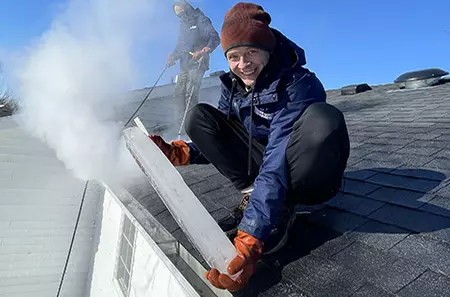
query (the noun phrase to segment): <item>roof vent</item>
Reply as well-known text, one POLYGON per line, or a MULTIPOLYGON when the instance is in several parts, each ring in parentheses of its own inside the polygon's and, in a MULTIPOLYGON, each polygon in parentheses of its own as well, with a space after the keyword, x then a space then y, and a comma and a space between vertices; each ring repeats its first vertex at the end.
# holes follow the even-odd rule
POLYGON ((212 72, 208 75, 211 77, 217 77, 221 75, 226 73, 225 71, 221 70, 213 72, 212 72))
POLYGON ((408 89, 414 89, 431 86, 438 84, 441 78, 449 74, 448 72, 441 69, 435 68, 426 69, 422 70, 408 72, 401 75, 393 82, 398 83, 408 89))
POLYGON ((365 83, 363 84, 358 84, 346 86, 342 88, 341 89, 341 95, 353 95, 359 93, 365 92, 373 89, 367 84, 365 83))

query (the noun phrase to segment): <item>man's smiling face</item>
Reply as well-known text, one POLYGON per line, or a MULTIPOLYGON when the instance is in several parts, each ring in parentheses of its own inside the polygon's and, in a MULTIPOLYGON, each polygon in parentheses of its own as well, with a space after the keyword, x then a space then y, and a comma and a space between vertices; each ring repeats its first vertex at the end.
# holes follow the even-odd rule
POLYGON ((268 52, 254 47, 242 46, 240 47, 232 48, 227 52, 226 57, 231 71, 236 75, 243 81, 246 86, 253 87, 256 82, 257 78, 263 69, 267 64, 271 55, 268 52))

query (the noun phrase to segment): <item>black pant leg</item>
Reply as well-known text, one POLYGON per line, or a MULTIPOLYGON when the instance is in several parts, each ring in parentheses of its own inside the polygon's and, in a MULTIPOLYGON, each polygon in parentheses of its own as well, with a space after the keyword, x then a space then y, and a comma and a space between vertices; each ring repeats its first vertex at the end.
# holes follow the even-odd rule
POLYGON ((250 176, 248 176, 248 142, 249 136, 245 129, 239 121, 233 118, 228 120, 226 115, 214 107, 208 104, 200 103, 190 109, 187 116, 185 129, 189 137, 203 155, 209 161, 226 177, 231 181, 239 191, 251 185, 259 172, 259 168, 262 162, 263 154, 265 147, 261 144, 254 140, 252 148, 252 171, 250 176))
POLYGON ((350 146, 348 133, 344 117, 341 111, 333 106, 326 103, 318 103, 310 105, 305 112, 295 124, 287 150, 286 158, 289 164, 291 186, 289 198, 289 202, 309 205, 322 203, 334 197, 341 185, 343 174, 346 167, 349 156, 350 146))

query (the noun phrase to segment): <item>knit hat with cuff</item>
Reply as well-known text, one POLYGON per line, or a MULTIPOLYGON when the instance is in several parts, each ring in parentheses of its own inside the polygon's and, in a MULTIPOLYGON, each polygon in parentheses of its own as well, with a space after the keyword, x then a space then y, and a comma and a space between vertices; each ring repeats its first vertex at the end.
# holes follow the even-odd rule
POLYGON ((262 6, 251 3, 240 2, 235 5, 226 13, 222 27, 221 34, 221 41, 223 52, 226 54, 230 49, 241 46, 250 46, 262 49, 267 51, 272 52, 276 44, 276 39, 269 26, 271 22, 271 17, 262 7, 262 6))

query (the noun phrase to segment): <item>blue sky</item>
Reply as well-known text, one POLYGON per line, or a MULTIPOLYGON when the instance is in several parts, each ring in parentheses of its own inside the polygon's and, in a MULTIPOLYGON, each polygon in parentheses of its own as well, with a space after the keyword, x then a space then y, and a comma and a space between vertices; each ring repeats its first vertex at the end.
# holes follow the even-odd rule
MULTIPOLYGON (((450 9, 450 0, 436 0, 431 2, 412 0, 386 1, 363 1, 349 0, 345 1, 327 0, 306 1, 292 0, 262 0, 254 3, 260 3, 272 16, 272 26, 278 29, 305 49, 308 63, 307 67, 316 73, 327 89, 340 87, 350 84, 364 82, 371 84, 391 83, 401 73, 416 69, 438 67, 450 71, 450 25, 447 20, 450 9)), ((63 0, 0 0, 0 51, 13 51, 23 48, 49 28, 52 19, 63 0)), ((136 58, 144 70, 144 84, 150 86, 159 75, 164 66, 167 54, 173 49, 176 40, 178 19, 172 14, 171 5, 172 1, 167 0, 167 5, 159 4, 157 16, 153 16, 153 25, 149 26, 148 33, 157 30, 161 35, 152 46, 136 51, 136 58)), ((200 7, 211 19, 215 27, 219 32, 224 14, 237 1, 223 0, 194 0, 190 2, 196 7, 200 7)), ((211 71, 227 69, 227 65, 219 46, 212 56, 211 71)), ((177 73, 178 65, 167 72, 161 82, 164 83, 177 73)))

